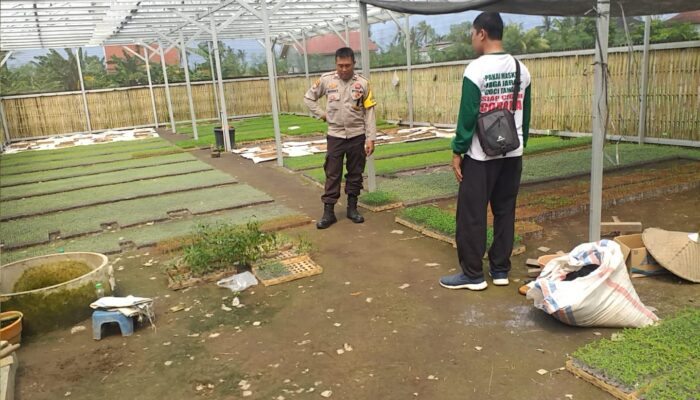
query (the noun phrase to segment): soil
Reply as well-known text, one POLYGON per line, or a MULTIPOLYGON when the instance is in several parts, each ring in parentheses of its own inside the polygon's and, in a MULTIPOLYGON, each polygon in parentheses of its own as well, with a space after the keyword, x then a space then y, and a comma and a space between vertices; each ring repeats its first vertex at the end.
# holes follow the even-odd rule
MULTIPOLYGON (((438 286, 438 277, 457 271, 456 251, 449 245, 417 234, 394 223, 394 212, 365 213, 366 222, 358 226, 345 219, 344 198, 336 209, 340 222, 321 232, 310 224, 289 232, 306 237, 315 247, 312 258, 324 268, 324 274, 266 288, 261 285, 246 290, 240 297, 243 308, 232 307, 232 293, 211 283, 178 292, 169 290, 161 265, 174 257, 145 250, 113 260, 119 293, 155 298, 157 330, 141 325, 131 337, 120 337, 116 331, 97 342, 92 339, 89 319, 82 324, 89 329, 71 335, 69 328, 25 341, 19 352, 20 364, 16 398, 20 400, 57 399, 70 392, 70 399, 240 399, 248 389, 252 399, 317 398, 321 392, 332 389, 332 399, 566 399, 569 394, 578 400, 612 398, 603 392, 562 370, 568 355, 580 346, 618 331, 599 328, 589 329, 565 326, 532 306, 517 290, 526 276, 525 260, 539 256, 538 247, 567 250, 586 239, 587 221, 585 215, 545 224, 544 239, 526 242, 529 251, 513 259, 512 285, 505 287, 490 286, 485 292, 449 291, 438 286), (173 313, 168 309, 181 303, 187 308, 173 313), (152 258, 157 266, 144 267, 152 258), (551 371, 540 376, 538 369, 551 371)), ((255 165, 229 153, 213 160, 207 150, 193 152, 198 158, 273 196, 276 201, 317 218, 322 212, 319 189, 297 175, 270 163, 255 165)), ((689 192, 606 209, 605 220, 615 215, 624 221, 643 221, 646 226, 657 226, 679 230, 698 230, 699 188, 689 192)), ((633 280, 642 300, 664 317, 682 308, 700 304, 700 288, 672 276, 633 280)))

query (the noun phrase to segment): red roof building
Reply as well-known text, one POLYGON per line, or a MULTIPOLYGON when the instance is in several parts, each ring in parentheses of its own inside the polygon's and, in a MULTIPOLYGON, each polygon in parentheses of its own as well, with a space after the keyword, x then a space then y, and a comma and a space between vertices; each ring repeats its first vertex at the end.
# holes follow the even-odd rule
MULTIPOLYGON (((108 71, 113 71, 115 67, 114 65, 109 63, 113 56, 124 59, 126 54, 133 57, 133 55, 124 49, 123 49, 121 45, 112 45, 110 46, 104 46, 106 67, 108 71)), ((165 61, 166 65, 180 65, 180 56, 178 48, 174 48, 165 53, 165 61)), ((135 45, 126 45, 126 46, 140 55, 143 56, 143 50, 141 46, 135 45)), ((156 64, 160 64, 160 56, 159 53, 150 58, 149 62, 156 64)), ((154 49, 158 49, 158 43, 153 43, 149 45, 154 49)), ((149 49, 149 57, 152 53, 149 49)))
MULTIPOLYGON (((320 55, 334 55, 337 49, 342 47, 346 47, 346 44, 334 33, 318 36, 307 39, 307 48, 309 55, 315 54, 320 55)), ((349 31, 349 45, 355 52, 359 52, 361 49, 361 36, 359 31, 349 31)), ((374 52, 378 50, 377 44, 370 39, 369 42, 369 51, 374 52)), ((296 45, 294 45, 296 51, 302 53, 303 49, 296 45)), ((340 33, 344 36, 344 31, 340 33)))
POLYGON ((669 19, 669 21, 674 22, 688 22, 694 25, 700 24, 700 9, 695 11, 691 11, 680 13, 669 19))

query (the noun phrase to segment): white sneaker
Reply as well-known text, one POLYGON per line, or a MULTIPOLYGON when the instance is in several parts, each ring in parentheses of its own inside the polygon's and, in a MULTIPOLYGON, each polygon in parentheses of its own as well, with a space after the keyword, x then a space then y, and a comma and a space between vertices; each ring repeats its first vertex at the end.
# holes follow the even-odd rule
POLYGON ((506 273, 499 273, 495 274, 495 277, 493 274, 489 273, 495 286, 508 286, 509 284, 508 274, 506 273))

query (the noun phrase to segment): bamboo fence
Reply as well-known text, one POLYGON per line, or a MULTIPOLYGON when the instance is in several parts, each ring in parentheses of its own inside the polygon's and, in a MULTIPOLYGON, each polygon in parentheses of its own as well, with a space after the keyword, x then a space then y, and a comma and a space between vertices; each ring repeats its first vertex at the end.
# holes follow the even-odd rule
MULTIPOLYGON (((593 56, 590 52, 583 54, 548 54, 524 56, 522 60, 531 73, 533 112, 531 126, 536 129, 575 132, 591 132, 593 56)), ((646 127, 648 137, 700 141, 700 46, 684 48, 658 48, 650 52, 648 104, 646 127)), ((2 99, 11 138, 15 139, 85 131, 86 123, 80 94, 73 92, 41 95, 11 96, 2 99)), ((416 66, 413 71, 414 121, 454 125, 458 111, 462 78, 466 62, 454 62, 440 65, 416 66)), ((641 51, 619 52, 609 54, 609 130, 611 134, 636 135, 639 115, 641 51)), ((87 98, 93 130, 97 130, 154 124, 148 87, 88 91, 87 98)), ((371 86, 378 103, 377 117, 389 120, 406 120, 408 111, 406 90, 407 72, 404 68, 373 70, 371 77, 371 86), (400 80, 397 86, 392 83, 395 73, 400 80)), ((228 80, 224 83, 228 115, 265 114, 271 111, 268 81, 263 78, 228 80)), ((307 113, 303 97, 309 85, 304 75, 278 78, 279 99, 282 112, 307 113)), ((197 119, 209 119, 217 117, 211 82, 200 82, 192 85, 194 107, 197 119)), ((175 120, 182 121, 190 119, 185 86, 177 83, 170 88, 175 120)), ((169 124, 164 87, 160 85, 154 88, 159 122, 163 125, 169 124)), ((319 74, 309 77, 312 83, 319 74)))

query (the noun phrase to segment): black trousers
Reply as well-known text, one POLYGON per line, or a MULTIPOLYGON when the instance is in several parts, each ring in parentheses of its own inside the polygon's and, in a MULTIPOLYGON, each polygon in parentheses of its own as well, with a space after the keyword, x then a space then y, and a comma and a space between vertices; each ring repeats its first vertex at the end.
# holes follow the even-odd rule
POLYGON ((344 158, 347 158, 347 172, 345 176, 346 180, 345 192, 349 195, 359 196, 363 187, 363 174, 366 162, 366 155, 365 148, 366 136, 363 135, 348 139, 343 139, 330 136, 327 137, 327 152, 324 167, 326 177, 325 188, 325 192, 322 197, 323 204, 335 204, 340 197, 344 158))
POLYGON ((487 217, 487 207, 490 203, 494 218, 493 226, 494 234, 493 243, 488 252, 489 263, 491 272, 508 272, 511 267, 510 257, 513 247, 516 201, 519 189, 522 169, 522 157, 505 158, 487 161, 477 161, 465 156, 461 166, 463 177, 458 193, 456 223, 456 239, 459 262, 464 274, 473 279, 483 278, 483 260, 486 249, 487 217))

